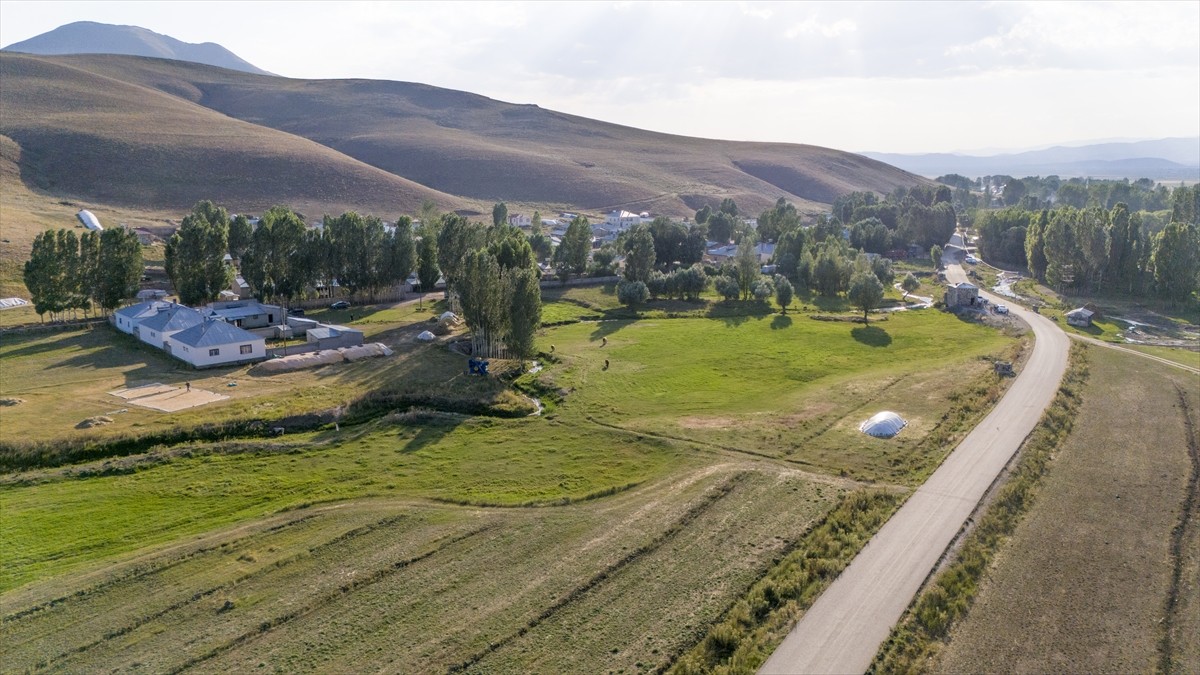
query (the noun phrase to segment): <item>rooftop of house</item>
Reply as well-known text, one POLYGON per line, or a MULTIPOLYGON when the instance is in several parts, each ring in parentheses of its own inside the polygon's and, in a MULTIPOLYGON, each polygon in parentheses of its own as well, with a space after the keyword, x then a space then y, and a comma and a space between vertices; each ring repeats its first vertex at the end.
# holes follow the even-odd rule
POLYGON ((209 347, 235 343, 243 343, 255 340, 264 340, 262 338, 218 319, 208 318, 199 323, 194 325, 176 334, 172 339, 183 344, 195 347, 209 347))

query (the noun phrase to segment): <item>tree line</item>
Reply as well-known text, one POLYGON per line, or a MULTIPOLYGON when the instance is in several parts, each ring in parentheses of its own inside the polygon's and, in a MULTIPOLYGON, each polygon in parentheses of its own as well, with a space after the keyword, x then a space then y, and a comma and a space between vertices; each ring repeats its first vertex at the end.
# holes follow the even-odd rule
POLYGON ((59 318, 66 312, 89 311, 96 307, 105 314, 119 307, 122 301, 136 294, 143 269, 141 246, 135 233, 125 228, 112 228, 101 232, 89 231, 78 236, 71 230, 63 229, 42 231, 33 242, 30 258, 24 265, 23 280, 31 295, 35 311, 43 318, 49 312, 52 320, 59 318))
POLYGON ((1015 207, 980 213, 976 223, 981 253, 996 262, 1026 266, 1032 276, 1059 290, 1071 289, 1086 292, 1113 291, 1136 296, 1154 295, 1170 302, 1186 302, 1200 287, 1200 234, 1196 216, 1200 209, 1200 191, 1195 187, 1180 187, 1173 190, 1169 220, 1165 225, 1148 212, 1132 210, 1125 202, 1118 202, 1110 209, 1093 206, 1081 208, 1069 205, 1033 210, 1015 207))

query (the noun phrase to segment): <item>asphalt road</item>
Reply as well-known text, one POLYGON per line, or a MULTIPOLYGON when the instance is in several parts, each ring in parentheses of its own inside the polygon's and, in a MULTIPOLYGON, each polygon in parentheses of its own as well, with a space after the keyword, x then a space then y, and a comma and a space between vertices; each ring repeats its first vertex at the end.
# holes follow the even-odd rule
MULTIPOLYGON (((1069 338, 1051 321, 1022 307, 1010 306, 1010 312, 1030 325, 1036 338, 1032 354, 1001 401, 871 540, 845 570, 818 599, 761 669, 759 673, 865 673, 878 649, 985 492, 1039 420, 1056 393, 1067 364, 1069 338)), ((948 282, 968 281, 965 272, 956 264, 947 266, 948 282)), ((992 303, 1004 303, 1004 299, 982 292, 992 303)))

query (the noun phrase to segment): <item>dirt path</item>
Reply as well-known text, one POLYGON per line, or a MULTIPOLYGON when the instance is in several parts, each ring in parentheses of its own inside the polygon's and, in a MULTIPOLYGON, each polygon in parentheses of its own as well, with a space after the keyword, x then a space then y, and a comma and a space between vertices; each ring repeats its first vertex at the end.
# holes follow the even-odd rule
POLYGON ((1077 334, 1068 334, 1071 338, 1090 344, 1120 351, 1158 362, 1171 367, 1178 368, 1196 374, 1200 375, 1200 368, 1193 367, 1143 352, 1093 338, 1077 334))
MULTIPOLYGON (((1010 311, 1031 326, 1036 338, 1033 354, 1005 396, 865 547, 836 581, 823 593, 761 669, 760 673, 862 673, 869 667, 876 652, 983 495, 1036 424, 1055 395, 1067 363, 1069 339, 1054 323, 1035 313, 1015 307, 1010 311)), ((946 274, 951 283, 967 279, 960 266, 950 265, 946 274)), ((991 294, 982 293, 992 301, 1002 301, 991 294)))

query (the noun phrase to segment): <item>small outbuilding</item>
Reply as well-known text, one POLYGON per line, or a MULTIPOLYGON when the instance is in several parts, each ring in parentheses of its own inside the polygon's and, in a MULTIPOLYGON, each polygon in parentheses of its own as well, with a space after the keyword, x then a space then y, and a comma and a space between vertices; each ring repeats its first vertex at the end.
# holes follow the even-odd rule
POLYGON ((960 307, 976 307, 980 306, 979 290, 977 286, 967 282, 961 282, 951 286, 946 290, 944 298, 945 304, 949 308, 960 307))
POLYGON ((1083 307, 1079 307, 1066 313, 1066 320, 1069 325, 1086 328, 1092 326, 1092 322, 1096 312, 1083 307))
POLYGON ((875 415, 860 425, 860 431, 874 437, 881 438, 891 438, 898 434, 903 428, 907 426, 907 422, 896 413, 889 411, 883 411, 875 415))
POLYGON ((362 345, 364 341, 364 335, 362 331, 344 326, 320 324, 318 327, 306 329, 306 340, 310 345, 314 345, 319 349, 335 349, 345 347, 353 347, 362 345))

